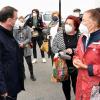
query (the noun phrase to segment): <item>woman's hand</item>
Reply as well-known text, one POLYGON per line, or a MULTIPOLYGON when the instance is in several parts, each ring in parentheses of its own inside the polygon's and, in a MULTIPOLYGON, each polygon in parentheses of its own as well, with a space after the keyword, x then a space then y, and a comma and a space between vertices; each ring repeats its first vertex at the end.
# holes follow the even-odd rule
POLYGON ((66 51, 66 53, 71 54, 73 53, 72 49, 70 48, 69 47, 66 51))
POLYGON ((73 65, 77 68, 80 69, 78 68, 87 69, 87 65, 83 64, 83 62, 82 61, 78 59, 74 59, 73 61, 73 65))

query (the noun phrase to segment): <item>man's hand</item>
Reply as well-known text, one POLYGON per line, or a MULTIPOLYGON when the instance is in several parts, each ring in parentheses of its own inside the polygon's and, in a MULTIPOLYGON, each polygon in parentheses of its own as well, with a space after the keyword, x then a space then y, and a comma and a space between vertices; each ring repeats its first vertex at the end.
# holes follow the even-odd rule
POLYGON ((22 43, 20 43, 19 46, 20 48, 24 48, 24 44, 22 43))
POLYGON ((78 59, 74 59, 73 61, 73 65, 77 68, 80 69, 78 68, 87 69, 87 65, 83 64, 83 62, 82 61, 78 59))
POLYGON ((8 96, 8 93, 7 92, 3 94, 0 96, 4 97, 8 96))

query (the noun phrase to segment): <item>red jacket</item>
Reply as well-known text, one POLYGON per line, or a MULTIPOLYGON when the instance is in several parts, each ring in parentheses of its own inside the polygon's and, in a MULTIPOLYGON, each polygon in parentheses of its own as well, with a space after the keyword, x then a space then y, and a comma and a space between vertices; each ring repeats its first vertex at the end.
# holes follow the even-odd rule
POLYGON ((76 100, 90 100, 91 92, 93 86, 95 85, 99 85, 100 81, 100 30, 97 31, 91 34, 88 42, 87 47, 85 47, 86 37, 84 36, 80 36, 77 47, 75 55, 73 59, 78 58, 85 64, 89 67, 86 69, 79 69, 78 72, 77 82, 76 89, 76 100))

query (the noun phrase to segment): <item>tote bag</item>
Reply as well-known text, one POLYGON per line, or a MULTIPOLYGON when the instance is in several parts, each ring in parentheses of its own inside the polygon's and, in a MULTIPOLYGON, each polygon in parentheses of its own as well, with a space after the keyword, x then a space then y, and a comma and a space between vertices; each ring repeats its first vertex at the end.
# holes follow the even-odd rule
POLYGON ((61 82, 67 79, 68 77, 68 68, 66 63, 65 60, 64 60, 59 57, 58 58, 54 58, 53 61, 53 69, 52 67, 53 71, 52 76, 54 80, 58 81, 56 82, 61 82))

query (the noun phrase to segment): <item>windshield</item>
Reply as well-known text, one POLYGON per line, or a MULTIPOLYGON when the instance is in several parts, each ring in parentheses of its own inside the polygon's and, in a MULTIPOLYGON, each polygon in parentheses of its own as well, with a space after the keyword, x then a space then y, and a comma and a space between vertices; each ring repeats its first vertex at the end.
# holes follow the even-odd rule
POLYGON ((44 14, 43 17, 45 21, 51 21, 51 14, 44 14))

